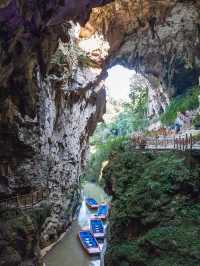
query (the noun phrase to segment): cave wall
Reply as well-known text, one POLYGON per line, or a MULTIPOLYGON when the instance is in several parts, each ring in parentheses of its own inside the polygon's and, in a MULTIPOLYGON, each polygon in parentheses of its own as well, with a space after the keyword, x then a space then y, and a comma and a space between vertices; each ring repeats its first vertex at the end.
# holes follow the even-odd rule
MULTIPOLYGON (((65 63, 69 66, 62 69, 62 67, 52 63, 52 56, 58 48, 59 41, 68 44, 67 50, 71 53, 75 44, 70 43, 70 33, 71 24, 64 21, 73 20, 82 24, 87 20, 91 11, 92 7, 104 4, 109 1, 80 1, 76 3, 68 0, 62 1, 31 1, 5 0, 0 5, 0 52, 1 56, 0 65, 0 135, 1 147, 0 156, 1 160, 0 171, 0 191, 3 198, 6 195, 29 191, 37 184, 37 180, 44 181, 44 186, 48 170, 47 162, 45 157, 48 152, 49 147, 46 139, 52 137, 53 133, 56 129, 55 120, 58 121, 65 106, 67 108, 73 105, 73 97, 75 98, 75 102, 84 97, 81 92, 82 97, 79 97, 79 93, 73 95, 68 91, 84 89, 91 81, 88 73, 88 81, 78 85, 72 82, 69 84, 70 79, 76 80, 76 70, 78 63, 75 47, 72 57, 65 63), (62 91, 62 83, 66 83, 65 92, 62 91), (66 72, 64 77, 58 72, 66 72), (49 76, 60 76, 54 79, 49 76)), ((81 71, 77 77, 82 75, 81 71)))
MULTIPOLYGON (((41 137, 41 150, 45 164, 45 170, 48 169, 47 180, 50 193, 51 217, 46 222, 43 227, 44 231, 42 235, 44 241, 48 241, 50 235, 58 236, 63 227, 72 221, 75 208, 79 202, 80 176, 85 165, 85 160, 88 150, 88 141, 89 137, 93 132, 98 121, 100 121, 105 109, 105 90, 103 84, 101 84, 95 88, 91 85, 95 80, 99 72, 96 68, 96 75, 94 69, 87 66, 81 66, 78 57, 78 52, 75 48, 72 35, 71 37, 71 46, 69 43, 65 46, 61 45, 64 52, 68 53, 70 60, 64 53, 64 68, 66 63, 70 64, 72 72, 69 77, 65 77, 65 80, 61 86, 59 77, 56 77, 55 74, 47 76, 51 80, 50 84, 46 83, 44 88, 41 92, 41 119, 41 124, 44 129, 44 133, 41 137), (52 83, 56 82, 52 88, 52 83), (55 87, 58 81, 57 89, 55 87)), ((72 27, 71 32, 75 29, 72 27)), ((67 73, 66 68, 64 73, 67 73)))
POLYGON ((149 27, 148 32, 141 32, 134 34, 128 38, 124 45, 120 48, 120 52, 131 66, 148 75, 152 75, 158 78, 162 86, 167 92, 170 98, 181 93, 189 87, 198 84, 198 78, 200 73, 199 62, 199 32, 198 28, 199 22, 199 13, 197 7, 195 7, 193 3, 185 2, 187 3, 178 3, 174 6, 169 14, 165 19, 164 23, 159 25, 155 22, 154 28, 149 27))
POLYGON ((149 79, 154 90, 151 95, 159 97, 151 97, 149 104, 150 108, 149 112, 157 114, 159 110, 164 110, 168 104, 170 99, 185 92, 191 87, 199 83, 200 69, 200 12, 200 2, 195 0, 189 1, 174 0, 172 1, 157 1, 145 0, 129 1, 117 0, 104 7, 94 9, 89 21, 82 30, 81 35, 82 38, 90 38, 97 31, 103 34, 105 39, 110 45, 110 51, 109 58, 107 59, 105 69, 116 64, 121 64, 142 74, 149 79))
MULTIPOLYGON (((16 194, 27 193, 32 190, 42 189, 40 187, 48 188, 49 193, 49 203, 51 207, 51 216, 47 220, 44 226, 44 231, 42 235, 42 240, 47 243, 51 239, 55 239, 59 234, 72 220, 73 213, 75 208, 79 202, 79 179, 83 168, 85 164, 85 159, 88 149, 88 140, 105 110, 105 90, 103 84, 96 86, 92 85, 95 81, 99 70, 86 65, 80 65, 80 58, 84 56, 76 46, 73 34, 76 27, 72 24, 68 30, 68 35, 70 39, 66 44, 60 41, 60 44, 56 53, 49 65, 48 75, 43 78, 38 68, 34 69, 37 99, 35 104, 36 110, 35 116, 31 117, 28 113, 23 113, 12 101, 12 97, 8 96, 4 103, 8 101, 9 108, 3 110, 3 115, 7 120, 2 120, 2 147, 4 147, 1 154, 2 160, 1 173, 3 182, 7 182, 1 186, 2 198, 16 194)), ((22 107, 28 108, 28 104, 24 99, 22 107)), ((16 99, 18 95, 16 92, 16 99)))
MULTIPOLYGON (((6 0, 0 3, 0 142, 1 146, 0 153, 0 200, 27 193, 45 188, 49 193, 48 207, 50 210, 40 233, 34 240, 33 246, 38 250, 39 241, 42 247, 57 239, 60 234, 71 223, 75 209, 78 205, 80 192, 79 179, 84 165, 88 150, 88 140, 105 111, 105 89, 103 83, 96 82, 100 70, 98 65, 92 64, 85 54, 77 45, 77 33, 80 29, 71 21, 78 22, 83 25, 88 18, 92 7, 104 4, 109 1, 36 1, 30 1, 6 0)), ((5 257, 0 261, 0 265, 9 265, 9 250, 17 254, 16 263, 32 264, 38 256, 39 252, 33 252, 28 255, 19 254, 12 239, 6 237, 16 233, 15 229, 11 230, 4 223, 4 219, 1 214, 0 229, 0 245, 7 248, 0 255, 5 257)), ((19 212, 16 217, 27 217, 27 212, 19 212)), ((28 235, 23 243, 28 245, 29 241, 28 235)), ((15 219, 15 215, 11 215, 10 220, 15 219)))

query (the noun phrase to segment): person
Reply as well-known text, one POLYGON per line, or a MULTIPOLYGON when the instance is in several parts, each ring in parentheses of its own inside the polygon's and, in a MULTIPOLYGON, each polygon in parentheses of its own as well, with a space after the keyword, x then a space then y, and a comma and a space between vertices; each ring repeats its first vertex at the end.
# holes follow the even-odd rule
POLYGON ((192 124, 192 120, 190 116, 190 112, 188 111, 186 111, 185 114, 185 118, 186 128, 189 129, 190 129, 192 124))
POLYGON ((177 121, 175 124, 175 133, 178 134, 180 132, 181 126, 177 121))
POLYGON ((178 111, 177 116, 175 122, 175 132, 176 134, 179 133, 183 124, 183 122, 181 118, 181 113, 179 112, 178 111))

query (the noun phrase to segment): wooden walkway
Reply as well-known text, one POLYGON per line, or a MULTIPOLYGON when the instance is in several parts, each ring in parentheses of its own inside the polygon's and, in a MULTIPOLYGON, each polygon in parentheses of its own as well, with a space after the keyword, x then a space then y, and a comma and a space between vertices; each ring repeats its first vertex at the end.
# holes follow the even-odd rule
POLYGON ((15 197, 13 197, 0 201, 0 209, 4 210, 5 209, 29 209, 33 208, 38 205, 38 204, 44 200, 48 199, 49 194, 47 190, 41 190, 39 191, 31 192, 31 193, 23 195, 18 195, 15 197))

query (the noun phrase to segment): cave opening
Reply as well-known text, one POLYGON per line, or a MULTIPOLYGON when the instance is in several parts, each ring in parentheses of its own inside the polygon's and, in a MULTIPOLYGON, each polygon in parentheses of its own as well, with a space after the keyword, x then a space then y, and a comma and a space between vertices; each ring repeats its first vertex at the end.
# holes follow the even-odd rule
POLYGON ((127 64, 115 64, 111 67, 107 69, 107 76, 104 82, 106 89, 106 112, 104 113, 102 121, 99 122, 93 134, 90 138, 90 152, 84 175, 87 181, 100 181, 102 177, 102 172, 108 163, 109 162, 108 155, 111 148, 121 142, 126 141, 134 134, 141 134, 144 130, 148 128, 150 117, 151 104, 150 103, 151 90, 152 86, 146 77, 140 73, 138 73, 132 68, 128 68, 127 64))
POLYGON ((134 70, 131 70, 123 66, 119 65, 116 65, 108 69, 108 76, 105 81, 105 83, 107 90, 107 96, 112 98, 116 100, 127 101, 131 100, 130 99, 129 97, 130 89, 130 84, 131 78, 135 72, 134 70))
MULTIPOLYGON (((148 120, 151 119, 151 106, 150 102, 151 98, 151 92, 152 86, 146 77, 140 73, 137 73, 133 68, 129 68, 125 65, 117 64, 107 69, 108 76, 105 80, 106 92, 106 112, 103 117, 103 125, 109 125, 111 134, 115 136, 125 136, 132 133, 136 131, 142 131, 148 124, 148 120)), ((101 127, 101 122, 97 127, 97 132, 99 127, 101 127)))

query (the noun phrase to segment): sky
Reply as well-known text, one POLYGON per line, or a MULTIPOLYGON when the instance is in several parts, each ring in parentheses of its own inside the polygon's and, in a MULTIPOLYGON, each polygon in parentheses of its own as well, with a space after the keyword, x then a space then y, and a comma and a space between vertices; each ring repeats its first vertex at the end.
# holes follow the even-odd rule
POLYGON ((110 96, 116 100, 121 100, 128 101, 129 99, 128 94, 129 96, 129 89, 130 79, 134 72, 134 70, 130 70, 122 66, 118 65, 115 66, 108 70, 108 76, 105 82, 107 88, 107 92, 110 96))

